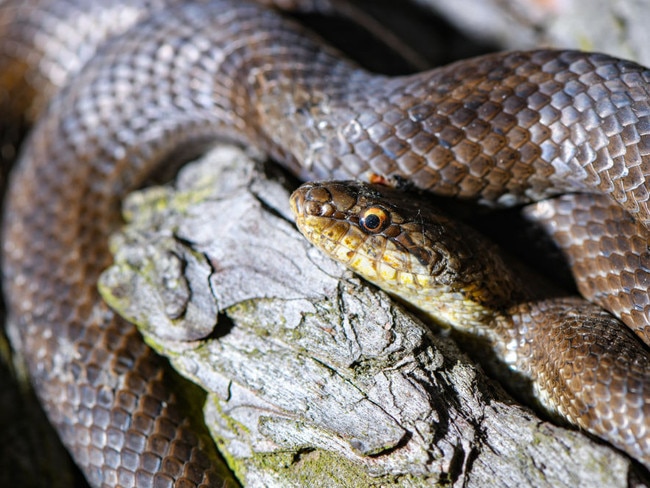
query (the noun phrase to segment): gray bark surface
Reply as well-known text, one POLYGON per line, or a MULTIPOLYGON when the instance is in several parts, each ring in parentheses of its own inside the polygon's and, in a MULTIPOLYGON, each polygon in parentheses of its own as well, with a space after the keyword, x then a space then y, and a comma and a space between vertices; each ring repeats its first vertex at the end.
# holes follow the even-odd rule
POLYGON ((288 207, 288 191, 280 181, 267 179, 244 153, 231 147, 220 147, 201 161, 184 168, 174 186, 156 187, 134 194, 125 204, 126 229, 112 240, 116 264, 104 273, 99 287, 107 301, 128 319, 138 324, 147 341, 180 372, 209 392, 204 415, 214 438, 235 473, 245 486, 555 486, 642 486, 632 462, 620 453, 579 433, 539 419, 532 411, 517 404, 448 338, 431 330, 386 294, 366 284, 310 246, 294 228, 288 207))
POLYGON ((650 4, 643 0, 415 0, 421 4, 433 9, 455 24, 472 37, 485 40, 507 49, 528 49, 541 47, 572 48, 591 51, 598 51, 636 61, 650 66, 650 30, 647 23, 650 18, 650 4))

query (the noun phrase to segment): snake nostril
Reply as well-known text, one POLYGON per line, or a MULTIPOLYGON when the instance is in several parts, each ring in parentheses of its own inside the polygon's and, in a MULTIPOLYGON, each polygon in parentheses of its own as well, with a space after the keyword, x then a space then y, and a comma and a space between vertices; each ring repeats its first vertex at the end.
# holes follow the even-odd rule
POLYGON ((310 200, 305 202, 304 209, 304 214, 312 216, 318 216, 322 215, 323 207, 320 203, 310 200))

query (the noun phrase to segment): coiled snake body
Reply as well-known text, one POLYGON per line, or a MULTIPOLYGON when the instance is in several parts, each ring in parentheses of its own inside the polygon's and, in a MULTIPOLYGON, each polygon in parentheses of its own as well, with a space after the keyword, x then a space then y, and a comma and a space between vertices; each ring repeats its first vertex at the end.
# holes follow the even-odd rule
MULTIPOLYGON (((502 205, 537 200, 566 191, 600 192, 626 209, 642 225, 649 225, 650 121, 649 72, 641 66, 604 55, 565 51, 517 52, 491 55, 416 75, 394 78, 372 75, 344 59, 289 21, 248 1, 209 0, 193 2, 132 2, 116 8, 122 31, 152 10, 146 19, 104 44, 53 100, 32 131, 10 180, 4 220, 4 284, 10 310, 14 345, 24 353, 37 391, 49 416, 93 485, 131 485, 148 480, 216 485, 223 481, 204 456, 210 447, 197 438, 176 397, 169 390, 157 358, 145 347, 135 329, 114 315, 99 299, 94 287, 99 272, 109 263, 106 237, 119 223, 118 203, 125 193, 141 184, 159 163, 178 149, 218 138, 259 146, 303 178, 365 179, 369 173, 400 177, 435 193, 502 205)), ((27 1, 1 6, 8 40, 0 42, 4 55, 15 63, 2 71, 11 82, 25 77, 25 62, 14 59, 29 52, 25 38, 38 45, 39 35, 13 32, 33 23, 27 1)), ((649 395, 643 392, 650 383, 643 374, 624 400, 638 404, 640 435, 599 433, 649 466, 648 428, 649 395)), ((61 4, 82 7, 85 2, 43 1, 49 14, 33 11, 50 29, 61 4)), ((648 370, 647 354, 638 359, 639 369, 648 370)), ((615 377, 608 387, 624 388, 615 377)), ((602 350, 603 364, 614 360, 602 350)))

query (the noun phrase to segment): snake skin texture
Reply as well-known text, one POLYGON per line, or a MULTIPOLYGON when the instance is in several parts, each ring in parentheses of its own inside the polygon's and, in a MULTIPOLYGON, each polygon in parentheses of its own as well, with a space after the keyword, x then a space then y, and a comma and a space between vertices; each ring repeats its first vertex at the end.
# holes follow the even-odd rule
POLYGON ((291 202, 300 231, 328 255, 343 263, 368 280, 424 312, 438 324, 452 328, 471 347, 484 366, 507 384, 516 385, 513 392, 530 402, 536 403, 547 412, 606 440, 650 466, 650 395, 646 388, 650 381, 650 351, 626 326, 601 308, 580 298, 567 296, 551 288, 535 286, 540 282, 520 267, 512 268, 493 243, 463 224, 449 219, 427 201, 417 199, 409 192, 352 181, 348 182, 306 183, 293 193, 291 202))
POLYGON ((27 0, 0 2, 0 106, 3 112, 3 119, 0 123, 0 160, 5 173, 17 155, 17 144, 44 109, 48 101, 94 54, 97 48, 104 40, 129 28, 151 12, 178 2, 174 0, 129 0, 110 2, 92 2, 88 0, 27 0))
MULTIPOLYGON (((224 139, 261 148, 302 178, 367 178, 370 173, 401 177, 419 187, 442 195, 473 199, 493 205, 510 205, 576 190, 601 193, 618 202, 641 224, 648 225, 649 122, 648 71, 639 65, 600 54, 550 50, 489 55, 417 75, 390 78, 363 71, 293 23, 268 10, 242 0, 207 0, 192 2, 142 2, 140 11, 117 7, 122 27, 101 29, 110 39, 78 59, 78 74, 56 76, 52 86, 63 88, 40 116, 24 147, 10 179, 3 220, 3 269, 13 346, 23 354, 46 412, 90 482, 95 486, 165 484, 181 486, 219 486, 226 477, 208 460, 212 447, 197 435, 167 383, 165 370, 134 329, 117 317, 99 300, 95 284, 99 272, 110 262, 106 238, 119 224, 119 203, 124 194, 137 187, 170 155, 203 147, 206 140, 224 139)), ((38 57, 45 53, 40 32, 51 32, 54 39, 71 30, 52 25, 65 7, 103 4, 47 0, 45 19, 39 20, 42 9, 20 9, 30 2, 2 3, 3 29, 13 32, 11 19, 24 14, 27 34, 0 41, 3 56, 19 61, 9 79, 38 78, 24 73, 29 59, 46 69, 45 76, 60 72, 38 57), (30 39, 37 54, 29 56, 30 39)), ((73 31, 83 43, 94 29, 73 31)), ((37 88, 26 88, 27 96, 39 101, 37 88)), ((607 351, 593 361, 608 362, 607 351)), ((31 102, 15 110, 30 110, 31 102)), ((74 46, 74 35, 64 45, 74 46)))
MULTIPOLYGON (((4 0, 0 5, 0 104, 3 110, 3 119, 0 123, 0 133, 2 144, 0 158, 10 162, 16 155, 15 145, 25 129, 33 124, 48 102, 95 53, 99 46, 107 39, 123 32, 154 12, 167 7, 182 4, 185 0, 118 0, 114 1, 70 0, 4 0)), ((334 13, 344 7, 336 7, 337 0, 258 0, 258 3, 271 7, 279 7, 284 11, 334 13)))
POLYGON ((589 300, 600 305, 618 317, 640 337, 646 344, 650 344, 650 297, 648 290, 650 283, 650 233, 647 228, 635 220, 619 206, 612 205, 608 198, 600 195, 569 194, 526 206, 522 211, 526 219, 550 236, 567 260, 581 294, 589 300))

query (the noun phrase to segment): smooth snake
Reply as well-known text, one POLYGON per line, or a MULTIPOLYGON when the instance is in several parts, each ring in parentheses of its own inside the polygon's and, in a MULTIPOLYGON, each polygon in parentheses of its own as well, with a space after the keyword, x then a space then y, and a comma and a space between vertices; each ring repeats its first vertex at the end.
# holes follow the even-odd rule
MULTIPOLYGON (((600 193, 605 197, 570 197, 536 211, 546 216, 595 211, 600 216, 618 215, 647 244, 650 133, 649 72, 637 64, 600 54, 546 50, 488 55, 416 75, 393 77, 374 75, 345 60, 294 23, 249 2, 229 0, 185 2, 112 2, 104 24, 84 23, 103 2, 49 0, 41 2, 2 3, 1 53, 8 114, 37 120, 10 178, 4 218, 4 285, 10 311, 12 341, 25 357, 38 394, 53 424, 92 484, 99 486, 157 481, 220 485, 223 480, 204 454, 211 449, 198 434, 168 387, 157 357, 144 345, 133 327, 114 315, 98 298, 95 285, 98 274, 110 261, 105 238, 119 225, 119 202, 123 195, 143 182, 156 166, 174 153, 219 138, 259 147, 302 178, 366 179, 370 173, 399 178, 425 190, 493 205, 514 205, 569 192, 600 193), (62 89, 41 115, 41 106, 60 85, 62 89), (110 40, 84 53, 77 45, 98 45, 114 34, 110 40), (55 77, 38 83, 44 73, 55 77)), ((621 252, 623 263, 603 259, 596 249, 604 240, 597 238, 585 257, 576 246, 576 261, 593 259, 583 267, 600 272, 579 282, 584 290, 600 279, 609 287, 595 298, 614 303, 614 311, 645 339, 647 247, 621 252), (606 271, 617 264, 629 267, 626 272, 606 271)), ((613 418, 626 417, 626 405, 635 405, 637 416, 631 429, 593 429, 591 417, 583 425, 649 466, 647 373, 648 353, 639 344, 630 360, 640 365, 639 381, 612 410, 613 418)), ((570 249, 571 225, 560 228, 549 223, 570 249)), ((605 349, 594 367, 615 361, 605 349)), ((615 377, 608 387, 621 388, 615 377)))

